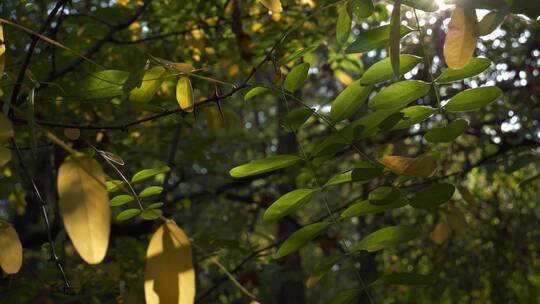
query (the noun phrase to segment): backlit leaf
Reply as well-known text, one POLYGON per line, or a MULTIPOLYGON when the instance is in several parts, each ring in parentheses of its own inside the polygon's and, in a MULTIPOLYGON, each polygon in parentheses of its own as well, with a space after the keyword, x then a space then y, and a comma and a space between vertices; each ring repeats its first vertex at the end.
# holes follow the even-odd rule
POLYGON ((438 110, 428 106, 419 105, 415 105, 401 110, 400 113, 403 113, 403 117, 397 124, 392 127, 392 130, 398 130, 408 128, 427 119, 434 113, 438 110))
POLYGON ((291 253, 296 251, 302 247, 329 228, 331 224, 327 222, 320 222, 303 227, 295 232, 286 239, 280 247, 275 255, 275 259, 283 257, 291 253))
MULTIPOLYGON (((346 48, 346 53, 362 53, 367 52, 371 50, 384 47, 388 45, 390 37, 390 25, 385 25, 380 27, 363 32, 355 41, 346 48)), ((403 37, 412 31, 412 29, 406 26, 400 25, 400 37, 403 37)))
POLYGON ((264 5, 268 10, 270 10, 273 12, 278 13, 282 12, 282 5, 280 0, 259 0, 263 6, 264 5))
POLYGON ((274 221, 283 217, 293 212, 299 208, 304 204, 310 201, 313 196, 318 190, 312 189, 297 189, 283 195, 268 207, 263 216, 264 221, 274 221))
POLYGON ((110 201, 110 205, 113 206, 120 206, 130 202, 134 200, 135 198, 131 195, 123 194, 113 197, 110 201))
POLYGON ((73 96, 88 99, 105 99, 120 96, 123 94, 123 86, 128 77, 128 72, 117 70, 104 70, 89 75, 84 79, 80 81, 74 89, 73 96))
POLYGON ((176 98, 179 105, 181 109, 188 112, 192 112, 194 107, 194 99, 193 90, 190 79, 185 76, 181 76, 177 82, 176 91, 176 98))
POLYGON ((146 265, 144 279, 144 287, 146 304, 192 304, 195 300, 195 273, 192 260, 192 251, 190 242, 186 234, 172 221, 168 221, 158 228, 151 238, 146 253, 146 265))
POLYGON ((332 106, 330 114, 331 117, 334 122, 338 122, 348 118, 355 114, 361 106, 367 99, 371 91, 371 86, 363 86, 360 81, 356 81, 345 88, 335 99, 332 103, 332 106))
POLYGON ((6 221, 0 220, 0 266, 6 274, 13 274, 18 273, 20 269, 22 264, 23 256, 23 250, 21 242, 17 233, 15 229, 6 221))
POLYGON ((111 181, 106 181, 106 186, 108 191, 110 192, 114 192, 120 189, 121 187, 124 183, 122 180, 109 180, 111 181))
POLYGON ((373 2, 372 0, 350 0, 349 3, 351 11, 359 18, 366 18, 372 15, 374 11, 374 7, 373 2))
MULTIPOLYGON (((381 60, 369 67, 367 71, 363 74, 360 80, 360 83, 366 85, 371 85, 387 81, 392 79, 394 75, 390 58, 386 58, 381 60)), ((400 54, 399 57, 400 68, 399 71, 399 77, 403 76, 404 74, 408 72, 421 62, 422 58, 420 57, 408 54, 400 54)))
POLYGON ((165 173, 169 171, 170 169, 168 166, 164 165, 165 166, 160 166, 155 168, 142 170, 133 175, 131 182, 136 182, 141 181, 159 174, 165 173))
POLYGON ((416 80, 407 80, 403 81, 397 82, 383 89, 369 101, 368 106, 378 110, 399 108, 407 105, 411 102, 424 96, 429 92, 431 85, 425 82, 416 80))
POLYGON ((483 36, 488 35, 491 33, 500 26, 500 25, 504 20, 506 16, 503 12, 492 11, 485 15, 481 20, 478 25, 478 31, 480 36, 483 36))
POLYGON ((400 32, 401 10, 401 0, 395 0, 391 16, 390 26, 390 30, 389 53, 393 72, 396 77, 399 77, 400 73, 400 43, 401 37, 400 32))
POLYGON ((234 168, 230 170, 229 174, 233 177, 237 178, 260 174, 269 172, 288 167, 294 165, 303 159, 299 157, 294 155, 276 155, 264 159, 254 160, 247 164, 242 165, 234 168))
POLYGON ((443 108, 450 112, 465 112, 478 110, 498 99, 502 95, 502 91, 497 87, 491 86, 483 87, 471 89, 468 89, 459 93, 452 97, 449 101, 443 108))
POLYGON ((158 90, 162 83, 166 72, 165 68, 161 66, 157 66, 151 68, 145 72, 142 81, 141 86, 132 90, 129 95, 129 100, 136 102, 144 103, 148 102, 153 99, 154 95, 158 90))
POLYGON ((366 250, 364 251, 372 252, 391 247, 410 241, 420 236, 420 231, 416 228, 411 226, 401 225, 391 226, 383 228, 372 233, 368 235, 355 245, 352 250, 355 251, 366 250))
POLYGON ((461 68, 457 69, 450 68, 444 71, 437 79, 437 83, 448 83, 464 79, 475 76, 486 70, 491 64, 490 59, 477 57, 478 58, 471 58, 471 60, 461 68))
POLYGON ((57 182, 58 188, 60 210, 67 233, 80 256, 89 264, 96 264, 101 262, 106 254, 109 240, 110 224, 110 209, 107 189, 105 185, 105 176, 99 163, 89 156, 79 154, 66 157, 59 169, 57 182))
POLYGON ((297 108, 290 111, 286 116, 284 120, 284 124, 287 131, 292 132, 296 131, 297 130, 312 116, 314 110, 303 107, 301 108, 297 108))
POLYGON ((338 7, 338 16, 336 26, 336 32, 337 42, 340 43, 344 43, 346 42, 350 32, 351 24, 351 17, 349 14, 349 12, 347 4, 344 4, 338 7))
POLYGON ((467 120, 461 119, 457 119, 449 124, 445 127, 430 129, 425 135, 425 139, 430 142, 435 143, 443 143, 452 141, 464 132, 468 128, 469 124, 467 120))
POLYGON ((352 177, 352 170, 350 171, 348 171, 335 176, 329 179, 323 186, 323 187, 327 187, 344 183, 351 182, 352 180, 351 175, 352 177))
POLYGON ((451 199, 455 191, 455 187, 449 183, 437 183, 426 187, 415 193, 410 200, 410 205, 418 209, 424 209, 438 207, 438 206, 447 202, 451 199))
POLYGON ((444 44, 444 55, 446 63, 450 68, 458 69, 461 68, 467 64, 471 58, 476 47, 477 38, 475 33, 477 24, 476 14, 474 10, 466 9, 461 6, 456 6, 453 13, 450 21, 447 35, 444 44))
POLYGON ((269 90, 268 88, 260 87, 254 87, 245 94, 244 99, 246 101, 251 99, 258 95, 262 94, 268 91, 269 90))
POLYGON ((289 91, 294 92, 301 88, 305 81, 307 77, 309 68, 310 67, 309 63, 301 63, 293 68, 287 75, 284 82, 284 88, 289 91))
POLYGON ((3 32, 3 28, 1 22, 0 25, 0 81, 3 77, 5 65, 5 49, 6 51, 4 37, 3 32))
POLYGON ((426 155, 415 158, 413 158, 398 156, 385 156, 378 161, 386 166, 395 173, 400 175, 404 175, 414 177, 429 177, 435 172, 437 164, 435 158, 431 155, 426 155))
POLYGON ((142 198, 160 194, 163 190, 163 187, 157 186, 151 186, 144 189, 139 193, 139 197, 141 197, 142 198))

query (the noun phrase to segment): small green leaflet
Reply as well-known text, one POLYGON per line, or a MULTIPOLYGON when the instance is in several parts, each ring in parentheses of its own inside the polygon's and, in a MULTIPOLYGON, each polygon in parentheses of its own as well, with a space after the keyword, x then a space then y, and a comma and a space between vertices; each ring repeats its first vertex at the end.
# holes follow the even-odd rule
POLYGON ((282 196, 268 207, 263 216, 263 220, 268 221, 274 221, 283 217, 287 215, 296 210, 304 204, 310 201, 313 196, 318 190, 312 189, 296 189, 282 196))
POLYGON ((463 119, 457 119, 449 124, 445 127, 439 128, 435 128, 430 130, 426 133, 424 138, 428 141, 434 143, 442 143, 451 142, 463 133, 469 126, 468 121, 463 119))
POLYGON ((486 87, 483 87, 465 90, 453 96, 447 104, 442 107, 449 112, 465 112, 478 110, 496 100, 502 95, 502 90, 494 86, 490 86, 486 87))
POLYGON ((359 81, 355 81, 342 91, 336 98, 332 103, 331 111, 330 116, 334 122, 338 122, 348 118, 355 114, 360 107, 367 99, 371 91, 371 86, 363 86, 359 81))
POLYGON ((416 80, 407 80, 403 81, 397 82, 383 89, 368 102, 369 107, 377 110, 398 108, 406 105, 413 101, 425 96, 429 91, 431 87, 430 83, 416 80))
POLYGON ((369 193, 368 198, 371 204, 376 205, 387 205, 401 200, 403 193, 397 188, 386 186, 382 186, 373 190, 369 193))
POLYGON ((263 87, 254 87, 245 94, 244 99, 246 101, 251 99, 258 95, 262 94, 268 91, 270 89, 263 87))
MULTIPOLYGON (((359 83, 366 85, 371 85, 387 81, 392 79, 394 75, 390 58, 386 58, 381 60, 370 66, 366 72, 362 76, 359 83)), ((422 57, 420 57, 408 54, 401 54, 399 57, 400 68, 399 71, 399 78, 411 70, 422 61, 422 57)))
POLYGON ((153 220, 157 219, 161 217, 163 213, 162 210, 158 209, 153 209, 148 208, 150 209, 145 209, 140 215, 141 218, 145 220, 153 220))
POLYGON ((171 169, 167 166, 165 165, 163 166, 162 166, 150 169, 145 169, 138 172, 132 177, 131 182, 136 182, 141 181, 159 174, 168 172, 171 169))
POLYGON ((345 219, 353 217, 362 215, 380 213, 386 211, 400 208, 405 206, 409 203, 406 199, 402 198, 402 199, 396 201, 392 203, 384 205, 374 205, 368 200, 363 201, 353 205, 348 208, 342 212, 341 217, 345 219))
POLYGON ((374 7, 373 2, 372 0, 353 0, 349 1, 350 10, 360 19, 367 18, 372 15, 374 11, 374 7))
POLYGON ((155 202, 157 203, 153 203, 147 206, 147 209, 155 209, 160 208, 165 204, 162 202, 155 202))
POLYGON ((392 68, 393 72, 396 77, 400 77, 400 45, 401 35, 400 31, 401 11, 401 0, 395 0, 395 2, 391 16, 390 31, 390 39, 389 43, 390 45, 389 50, 392 68))
POLYGON ((254 160, 247 164, 242 165, 234 168, 229 171, 229 174, 233 177, 239 178, 240 177, 245 177, 269 172, 288 167, 294 165, 303 159, 295 155, 276 155, 264 159, 254 160))
POLYGON ((124 221, 132 218, 138 215, 142 211, 139 209, 126 209, 118 214, 116 218, 116 219, 120 221, 124 221))
POLYGON ((455 191, 455 187, 451 184, 447 183, 439 183, 430 185, 415 193, 410 200, 410 205, 418 209, 424 209, 433 208, 445 203, 449 201, 452 197, 455 191))
POLYGON ((397 124, 392 127, 392 130, 398 130, 408 128, 415 124, 419 123, 427 119, 434 113, 438 110, 428 106, 419 105, 415 105, 401 110, 400 113, 404 114, 402 119, 397 124))
POLYGON ((120 189, 124 182, 121 180, 109 180, 111 181, 106 181, 106 185, 108 192, 114 192, 120 189))
POLYGON ((296 131, 310 118, 314 111, 312 109, 301 107, 303 108, 297 108, 290 111, 286 116, 284 120, 284 125, 287 131, 292 132, 296 131))
POLYGON ((351 24, 351 17, 349 14, 348 6, 347 4, 343 4, 338 7, 338 17, 336 27, 336 34, 337 42, 340 43, 344 43, 346 42, 350 32, 351 24))
MULTIPOLYGON (((363 53, 375 49, 387 46, 389 42, 390 32, 390 25, 386 25, 361 33, 359 37, 351 44, 345 49, 346 53, 363 53)), ((401 25, 400 28, 400 37, 403 37, 412 31, 412 29, 406 26, 401 25)))
POLYGON ((298 230, 288 237, 280 247, 275 255, 275 259, 281 258, 291 253, 296 251, 307 244, 310 241, 322 233, 329 228, 331 224, 327 222, 321 222, 305 226, 298 230))
POLYGON ((442 73, 436 80, 439 83, 443 84, 461 80, 478 75, 487 69, 491 65, 491 61, 486 58, 478 58, 472 58, 466 65, 459 69, 455 69, 449 68, 442 73))
POLYGON ((301 88, 305 81, 307 77, 310 65, 307 63, 301 63, 293 68, 287 75, 284 82, 284 88, 289 91, 294 92, 301 88))
POLYGON ((372 283, 371 282, 370 286, 383 285, 430 285, 434 283, 434 277, 429 275, 425 275, 412 273, 390 273, 392 274, 387 274, 380 277, 372 283))
POLYGON ((355 251, 365 250, 369 252, 372 252, 391 247, 410 241, 420 236, 420 231, 416 228, 412 226, 402 225, 396 225, 383 228, 372 233, 363 238, 360 242, 355 245, 352 250, 355 251))
POLYGON ((121 194, 123 195, 118 195, 114 197, 110 200, 110 205, 113 206, 120 206, 125 204, 134 200, 134 197, 131 195, 121 194))
POLYGON ((163 190, 163 187, 157 186, 151 186, 146 188, 139 193, 139 197, 141 197, 142 198, 160 194, 163 190))

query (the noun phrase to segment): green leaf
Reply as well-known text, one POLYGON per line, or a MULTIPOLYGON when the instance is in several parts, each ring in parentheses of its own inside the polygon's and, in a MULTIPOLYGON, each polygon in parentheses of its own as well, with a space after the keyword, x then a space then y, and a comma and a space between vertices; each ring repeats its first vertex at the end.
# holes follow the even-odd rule
POLYGON ((301 161, 303 159, 295 155, 276 155, 264 159, 254 160, 247 164, 242 165, 234 168, 229 171, 230 175, 235 178, 244 177, 261 174, 292 166, 301 161))
POLYGON ((122 88, 130 73, 124 71, 116 70, 103 70, 89 75, 86 78, 79 82, 73 93, 74 96, 86 99, 106 99, 119 96, 122 96, 123 92, 122 88))
POLYGON ((120 189, 124 182, 121 180, 109 180, 111 181, 106 181, 106 185, 108 192, 114 192, 120 189))
POLYGON ((318 190, 312 189, 297 189, 283 195, 268 207, 263 216, 263 220, 268 221, 274 221, 283 217, 293 212, 299 208, 304 204, 310 201, 313 196, 318 190))
POLYGON ((360 242, 355 245, 352 250, 355 251, 365 250, 369 252, 372 252, 391 247, 410 241, 420 236, 420 231, 416 228, 411 226, 401 225, 396 225, 383 228, 372 233, 363 238, 360 242))
POLYGON ((354 168, 352 172, 351 179, 354 182, 366 182, 375 178, 380 177, 383 173, 383 168, 379 167, 375 167, 372 165, 368 163, 360 163, 354 168))
POLYGON ((323 188, 324 188, 335 185, 351 182, 352 180, 351 178, 352 174, 352 170, 350 171, 348 171, 335 176, 329 179, 323 186, 323 188))
POLYGON ((284 82, 284 88, 289 91, 294 92, 301 88, 305 81, 307 77, 310 65, 307 63, 301 63, 293 68, 287 75, 284 82))
POLYGON ((400 32, 401 10, 401 0, 395 0, 391 16, 390 28, 389 53, 393 72, 396 77, 400 77, 400 43, 401 37, 400 32))
POLYGON ((479 22, 478 27, 479 36, 483 36, 488 35, 491 33, 500 26, 500 25, 504 20, 506 16, 507 15, 503 12, 497 11, 492 11, 483 17, 483 19, 479 22))
POLYGON ((391 274, 387 274, 380 277, 372 283, 371 282, 370 286, 383 285, 430 285, 434 283, 434 277, 429 275, 425 275, 412 273, 393 273, 391 274))
POLYGON ((167 172, 171 169, 167 166, 165 165, 150 169, 145 169, 138 172, 132 177, 131 182, 138 182, 154 176, 163 173, 167 172))
POLYGON ((337 42, 340 43, 345 43, 347 40, 349 36, 351 25, 351 17, 349 14, 348 6, 347 4, 343 4, 338 7, 338 15, 336 27, 336 32, 337 42))
POLYGON ((113 206, 120 206, 125 204, 134 200, 134 197, 131 195, 121 194, 123 195, 118 195, 114 197, 110 200, 110 205, 113 206))
POLYGON ((446 70, 438 77, 436 81, 441 84, 448 83, 464 79, 475 76, 486 70, 491 64, 490 60, 486 58, 472 58, 466 65, 459 69, 454 69, 450 68, 446 70))
POLYGON ((301 48, 294 52, 288 56, 277 62, 277 66, 282 66, 303 56, 314 51, 315 50, 320 46, 318 45, 314 45, 306 48, 301 48))
POLYGON ((147 208, 149 209, 145 209, 140 215, 141 218, 145 220, 153 220, 157 219, 161 217, 163 213, 162 210, 158 209, 153 209, 147 208))
POLYGON ((139 193, 139 197, 143 198, 155 195, 162 193, 163 189, 163 187, 157 186, 151 186, 146 188, 139 193))
POLYGON ((362 215, 380 213, 386 211, 400 208, 405 206, 409 203, 404 197, 392 203, 383 205, 376 205, 372 204, 369 200, 362 201, 351 206, 342 212, 341 217, 345 219, 353 217, 362 215))
POLYGON ((306 282, 306 287, 311 288, 317 284, 332 268, 335 265, 344 257, 341 255, 336 255, 336 256, 325 258, 316 265, 314 269, 310 274, 306 282))
POLYGON ((142 211, 139 209, 126 209, 118 214, 116 218, 119 221, 124 221, 132 218, 138 215, 142 211))
POLYGON ((410 200, 410 205, 418 209, 424 209, 433 208, 445 203, 449 201, 452 197, 455 191, 455 187, 449 183, 439 183, 430 185, 415 193, 410 200))
POLYGON ((425 135, 425 139, 430 142, 435 143, 444 143, 452 141, 462 134, 469 126, 469 122, 463 119, 459 119, 452 122, 445 127, 439 128, 435 128, 428 131, 425 135))
POLYGON ((360 81, 355 81, 342 91, 336 98, 332 103, 332 106, 330 116, 334 122, 338 122, 348 118, 355 114, 356 112, 367 99, 371 91, 371 87, 361 85, 360 81))
POLYGON ((402 119, 397 124, 392 127, 392 130, 398 130, 408 128, 415 124, 419 123, 427 119, 434 113, 438 110, 432 107, 419 105, 415 105, 401 110, 400 113, 404 114, 402 119))
POLYGON ((322 233, 329 228, 331 224, 327 222, 321 222, 308 225, 298 230, 288 237, 280 247, 275 255, 276 259, 283 257, 289 254, 298 250, 305 245, 310 241, 322 233))
POLYGON ((492 86, 482 87, 473 89, 469 89, 461 92, 452 97, 448 103, 442 108, 450 112, 463 112, 474 111, 479 109, 485 106, 499 98, 502 94, 502 92, 499 88, 492 86))
POLYGON ((245 94, 244 99, 246 101, 251 99, 258 95, 265 93, 265 92, 269 91, 269 89, 264 87, 254 87, 245 94))
MULTIPOLYGON (((359 83, 366 85, 372 85, 390 80, 393 78, 394 74, 390 58, 386 58, 381 60, 370 66, 366 72, 362 76, 359 83)), ((411 70, 422 61, 422 58, 420 57, 408 54, 401 54, 399 57, 400 68, 399 71, 399 78, 411 70)))
POLYGON ((145 103, 150 101, 154 96, 163 82, 163 78, 166 73, 165 67, 160 66, 156 66, 146 71, 143 78, 141 86, 132 90, 129 96, 130 101, 145 103))
POLYGON ((402 191, 397 188, 393 187, 386 186, 382 186, 373 190, 369 193, 368 198, 371 204, 376 205, 385 205, 393 203, 402 199, 403 194, 402 191))
POLYGON ((378 125, 378 129, 383 132, 389 131, 390 130, 402 120, 405 114, 401 112, 397 112, 392 114, 385 119, 378 125))
POLYGON ((157 203, 153 203, 147 206, 147 209, 155 209, 160 208, 165 204, 162 202, 155 202, 157 203))
POLYGON ((292 132, 296 131, 310 118, 313 113, 313 110, 311 109, 306 108, 302 107, 303 108, 297 108, 290 111, 286 116, 284 120, 284 124, 287 131, 292 132))
POLYGON ((372 15, 374 11, 374 7, 373 2, 372 0, 353 0, 349 1, 350 10, 360 19, 367 18, 372 15))
MULTIPOLYGON (((350 45, 346 48, 345 53, 362 53, 367 52, 371 50, 384 47, 388 45, 390 37, 390 25, 385 25, 383 26, 369 30, 360 34, 360 36, 350 45)), ((403 37, 412 31, 412 29, 406 26, 401 25, 400 28, 400 37, 403 37)))
POLYGON ((407 80, 403 81, 397 82, 383 89, 368 102, 369 107, 379 110, 384 109, 392 109, 405 106, 411 102, 424 96, 429 92, 431 85, 425 82, 416 80, 407 80))

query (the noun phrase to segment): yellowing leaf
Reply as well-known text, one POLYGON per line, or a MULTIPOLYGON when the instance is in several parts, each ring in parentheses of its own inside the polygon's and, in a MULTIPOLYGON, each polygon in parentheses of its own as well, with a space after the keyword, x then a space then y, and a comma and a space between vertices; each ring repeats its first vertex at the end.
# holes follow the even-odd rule
POLYGON ((58 189, 60 208, 66 230, 76 250, 85 261, 90 264, 96 264, 101 262, 105 256, 108 247, 110 227, 110 213, 108 193, 105 183, 105 177, 102 168, 97 161, 86 155, 79 154, 67 157, 59 168, 58 177, 58 189))
POLYGON ((145 298, 147 304, 189 304, 194 303, 195 295, 195 274, 192 263, 192 257, 191 246, 187 236, 173 221, 166 221, 152 236, 147 251, 147 260, 145 274, 145 298))
POLYGON ((142 83, 140 87, 134 89, 130 92, 129 99, 132 101, 143 103, 149 102, 154 96, 163 82, 163 77, 166 72, 165 68, 161 66, 156 66, 146 71, 143 77, 142 83))
POLYGON ((464 215, 460 210, 454 207, 453 207, 448 210, 448 211, 446 215, 449 226, 460 235, 464 233, 467 223, 464 215))
POLYGON ((475 12, 466 10, 460 6, 457 5, 452 15, 444 45, 444 55, 446 63, 449 67, 455 69, 463 67, 471 59, 476 46, 477 39, 475 34, 477 23, 475 12))
POLYGON ((447 240, 451 233, 451 230, 448 224, 444 222, 440 222, 435 228, 432 233, 431 237, 434 242, 438 245, 442 244, 447 240))
POLYGON ((471 205, 476 205, 478 202, 475 196, 471 194, 469 190, 466 187, 462 186, 457 186, 457 188, 460 194, 465 201, 466 202, 471 205))
POLYGON ((413 158, 398 156, 385 156, 378 161, 386 166, 395 173, 414 177, 429 177, 435 172, 436 168, 436 162, 435 158, 431 155, 425 155, 417 158, 413 158))
POLYGON ((14 132, 12 123, 11 122, 7 117, 0 113, 0 144, 4 142, 5 140, 10 138, 14 136, 14 132))
POLYGON ((190 81, 188 77, 180 77, 177 84, 176 91, 176 98, 179 105, 182 110, 189 112, 193 111, 194 104, 193 89, 190 81))
POLYGON ((0 167, 2 167, 8 163, 11 160, 12 156, 11 151, 8 149, 4 147, 0 147, 0 167))
POLYGON ((22 245, 17 233, 13 227, 8 223, 4 221, 0 220, 0 265, 4 272, 8 274, 12 274, 16 273, 20 270, 22 263, 22 245))
POLYGON ((278 13, 282 12, 282 8, 281 1, 279 0, 260 0, 261 4, 265 6, 265 7, 273 12, 278 13))
POLYGON ((0 78, 1 80, 4 72, 5 62, 5 49, 6 51, 4 40, 3 32, 3 28, 1 24, 0 25, 0 78))

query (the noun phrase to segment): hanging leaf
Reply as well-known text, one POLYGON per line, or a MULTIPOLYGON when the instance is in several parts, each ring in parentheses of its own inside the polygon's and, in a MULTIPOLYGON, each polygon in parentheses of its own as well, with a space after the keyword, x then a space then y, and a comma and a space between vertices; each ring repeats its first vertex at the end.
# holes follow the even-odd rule
POLYGON ((391 247, 410 241, 420 236, 420 231, 416 228, 411 226, 401 225, 391 226, 383 228, 372 233, 363 238, 360 242, 355 245, 352 250, 355 251, 365 250, 369 252, 372 252, 391 247))
POLYGON ((377 205, 373 204, 368 200, 363 201, 353 205, 342 212, 341 217, 345 219, 357 216, 369 214, 373 214, 380 213, 386 211, 400 208, 406 206, 409 201, 402 197, 402 198, 391 203, 383 205, 377 205))
POLYGON ((302 107, 303 108, 297 108, 290 111, 286 116, 284 120, 284 124, 287 131, 291 132, 295 132, 296 131, 311 117, 314 112, 312 109, 310 109, 302 107))
POLYGON ((447 35, 444 44, 444 55, 446 63, 450 68, 458 69, 461 68, 467 64, 471 58, 476 47, 476 33, 477 22, 475 10, 467 9, 461 6, 456 6, 453 13, 450 21, 447 35))
POLYGON ((105 176, 99 163, 90 157, 83 154, 67 156, 59 168, 57 182, 58 188, 60 211, 62 215, 67 233, 80 256, 89 264, 96 264, 101 262, 106 254, 109 240, 110 224, 110 212, 108 194, 105 184, 105 176))
POLYGON ((349 1, 350 10, 360 19, 367 18, 372 15, 374 11, 374 7, 373 2, 372 0, 353 0, 349 1))
POLYGON ((406 80, 404 81, 397 82, 383 89, 369 101, 368 105, 371 108, 379 110, 386 109, 392 109, 402 107, 407 105, 411 102, 424 96, 429 92, 431 85, 425 82, 416 80, 406 80))
MULTIPOLYGON (((360 36, 351 44, 346 48, 345 52, 350 54, 351 53, 362 53, 367 52, 371 50, 384 47, 388 45, 390 37, 390 25, 386 25, 369 30, 360 34, 360 36)), ((412 31, 412 29, 406 26, 401 25, 400 28, 400 39, 412 31)))
POLYGON ((329 258, 325 258, 317 264, 313 271, 311 271, 309 276, 305 283, 307 288, 311 288, 315 286, 333 267, 335 265, 344 257, 341 255, 337 255, 329 258))
POLYGON ((146 103, 153 99, 154 96, 163 82, 166 71, 164 67, 160 66, 156 66, 146 71, 142 80, 141 86, 132 90, 129 95, 129 100, 132 101, 142 103, 146 103))
POLYGON ((349 36, 352 20, 351 21, 351 16, 349 14, 348 6, 347 4, 343 4, 338 7, 338 17, 336 25, 336 30, 337 42, 340 43, 345 43, 347 40, 349 36))
POLYGON ((192 304, 195 300, 195 273, 192 262, 192 251, 190 242, 186 234, 172 221, 168 220, 167 222, 158 228, 151 238, 147 249, 146 258, 147 259, 144 278, 145 282, 144 287, 146 304, 192 304))
POLYGON ((410 205, 418 209, 424 209, 438 207, 438 206, 447 202, 451 199, 455 191, 455 187, 451 184, 447 183, 439 183, 437 184, 433 184, 415 193, 410 200, 410 205))
POLYGON ((140 214, 141 212, 141 210, 137 208, 132 208, 124 210, 117 215, 116 219, 119 221, 124 221, 132 218, 140 214))
POLYGON ((389 53, 393 72, 395 76, 399 79, 400 75, 400 45, 401 35, 400 31, 401 11, 401 0, 395 0, 391 16, 390 27, 390 39, 389 43, 390 45, 389 49, 390 49, 389 53))
POLYGON ((468 89, 457 94, 451 98, 447 104, 442 107, 449 112, 465 112, 478 110, 482 108, 501 97, 502 93, 501 89, 492 85, 487 87, 483 87, 471 89, 468 89))
POLYGON ((434 113, 438 110, 432 107, 419 105, 415 105, 401 110, 400 113, 403 113, 403 117, 397 124, 392 127, 392 130, 396 130, 405 129, 410 127, 427 119, 434 113))
POLYGON ((369 193, 368 198, 369 202, 374 205, 385 205, 393 203, 402 199, 403 194, 402 191, 397 188, 386 186, 376 188, 369 193))
POLYGON ((432 233, 431 237, 434 242, 438 245, 442 245, 448 238, 450 236, 451 232, 450 226, 445 222, 440 222, 435 228, 432 233))
POLYGON ((299 208, 304 204, 310 201, 313 196, 318 190, 312 189, 296 189, 282 196, 268 207, 263 216, 263 220, 268 221, 274 221, 283 217, 293 212, 299 208))
POLYGON ((245 101, 250 100, 255 97, 268 91, 270 89, 263 87, 254 87, 245 94, 244 99, 245 101))
POLYGON ((269 10, 273 12, 278 13, 282 12, 282 5, 280 0, 259 0, 263 6, 264 6, 269 10))
POLYGON ((72 93, 76 97, 86 99, 105 99, 122 96, 123 92, 123 86, 129 76, 128 72, 117 70, 105 70, 97 72, 91 74, 77 84, 72 93))
POLYGON ((458 235, 463 235, 465 231, 467 223, 464 215, 458 208, 454 207, 450 207, 446 214, 447 218, 448 224, 458 235))
POLYGON ((159 174, 165 173, 169 171, 170 167, 165 165, 154 168, 141 170, 132 176, 131 182, 135 183, 141 181, 159 174))
POLYGON ((303 227, 295 232, 286 239, 280 247, 275 255, 275 259, 281 258, 289 254, 298 250, 304 246, 310 241, 325 231, 329 228, 331 224, 327 222, 320 222, 303 227))
MULTIPOLYGON (((393 78, 394 74, 390 58, 386 58, 381 60, 369 67, 367 71, 363 74, 359 82, 364 85, 372 85, 390 80, 393 78)), ((420 57, 408 54, 399 54, 399 60, 400 66, 398 78, 402 77, 405 74, 411 70, 422 61, 422 58, 420 57)))
POLYGON ((11 161, 12 157, 12 153, 11 152, 8 148, 2 147, 0 145, 0 168, 4 166, 11 161))
POLYGON ((139 197, 143 198, 146 197, 157 195, 162 193, 163 189, 163 187, 157 186, 151 186, 144 189, 139 193, 139 197))
POLYGON ((1 113, 0 114, 0 144, 1 144, 8 139, 12 138, 14 135, 14 131, 13 126, 11 122, 6 116, 1 113))
POLYGON ((430 285, 434 283, 434 279, 432 276, 412 273, 394 273, 390 274, 387 274, 380 277, 372 283, 371 282, 370 286, 384 285, 430 285))
POLYGON ((294 155, 276 155, 263 159, 255 160, 250 162, 250 163, 235 167, 229 171, 230 175, 235 178, 244 177, 261 174, 292 166, 301 161, 303 159, 294 155))
POLYGON ((190 82, 189 77, 181 76, 177 82, 176 91, 176 98, 179 105, 181 109, 188 112, 192 112, 194 107, 194 100, 193 89, 190 82))
POLYGON ((355 114, 361 106, 368 98, 372 88, 369 86, 364 86, 360 84, 360 81, 355 81, 341 92, 332 103, 332 106, 330 114, 331 117, 334 122, 338 122, 348 118, 355 114))
POLYGON ((492 11, 483 17, 483 19, 479 22, 478 27, 478 31, 480 36, 483 36, 488 35, 497 29, 505 19, 506 15, 505 13, 498 11, 492 11))
POLYGON ((428 154, 417 158, 413 158, 398 156, 385 156, 378 161, 387 167, 395 173, 400 175, 404 175, 414 177, 429 177, 435 172, 437 164, 435 159, 432 155, 428 154))
POLYGON ((463 67, 458 69, 454 69, 450 68, 446 70, 437 78, 437 82, 443 84, 461 80, 478 75, 487 69, 491 65, 491 61, 486 58, 473 58, 463 67))
POLYGON ((131 195, 121 194, 123 195, 118 195, 114 197, 110 200, 110 205, 113 206, 120 206, 130 202, 134 200, 135 198, 131 195))
POLYGON ((21 242, 17 233, 15 229, 6 221, 0 220, 0 266, 6 274, 13 274, 18 273, 20 269, 22 264, 23 256, 23 250, 21 242))
POLYGON ((469 122, 463 119, 459 119, 452 122, 445 127, 439 128, 435 128, 428 131, 425 135, 425 139, 430 142, 435 143, 442 143, 451 142, 463 133, 469 126, 469 122))
POLYGON ((3 77, 5 66, 5 53, 6 49, 5 46, 5 42, 3 32, 3 28, 1 22, 0 25, 0 81, 3 77))
POLYGON ((310 67, 309 63, 301 63, 293 68, 287 75, 284 82, 284 88, 289 91, 294 92, 301 88, 305 81, 307 77, 309 68, 310 67))

